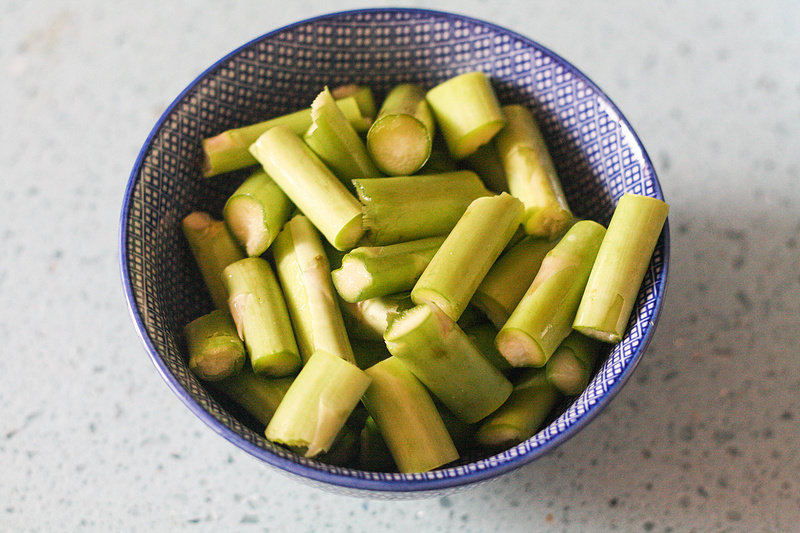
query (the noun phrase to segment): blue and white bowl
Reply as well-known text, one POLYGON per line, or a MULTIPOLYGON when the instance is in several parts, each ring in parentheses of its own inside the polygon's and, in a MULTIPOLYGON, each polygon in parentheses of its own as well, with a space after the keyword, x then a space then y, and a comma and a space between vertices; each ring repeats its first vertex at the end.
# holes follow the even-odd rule
POLYGON ((283 472, 333 491, 387 498, 406 498, 445 493, 486 481, 532 461, 572 437, 602 410, 630 377, 652 336, 663 302, 669 259, 669 233, 666 227, 657 245, 624 340, 610 351, 584 394, 565 404, 549 424, 530 439, 499 454, 422 474, 375 473, 331 466, 300 457, 265 440, 234 408, 223 402, 189 371, 181 341, 183 325, 212 308, 178 223, 191 210, 204 209, 219 214, 226 197, 244 177, 244 170, 231 177, 201 178, 201 139, 226 130, 306 107, 322 87, 358 82, 372 86, 378 95, 399 82, 412 82, 429 87, 458 74, 478 70, 490 74, 502 103, 526 103, 537 116, 575 215, 607 224, 617 199, 626 191, 664 199, 652 165, 635 132, 609 98, 574 66, 536 42, 493 24, 453 14, 415 9, 371 9, 331 14, 301 22, 261 36, 222 58, 191 83, 175 100, 158 121, 141 150, 130 177, 121 214, 120 255, 123 282, 131 315, 154 365, 170 387, 195 415, 230 442, 283 472))

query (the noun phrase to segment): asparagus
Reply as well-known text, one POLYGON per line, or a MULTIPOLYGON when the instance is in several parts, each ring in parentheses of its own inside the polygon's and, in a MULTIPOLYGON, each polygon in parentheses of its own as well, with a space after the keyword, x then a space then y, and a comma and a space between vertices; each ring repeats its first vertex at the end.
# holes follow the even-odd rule
POLYGON ((226 202, 223 212, 223 217, 231 232, 245 250, 248 256, 258 256, 265 252, 289 217, 293 206, 281 189, 262 169, 250 175, 226 202))
POLYGON ((512 368, 510 364, 497 349, 494 343, 498 330, 489 323, 483 322, 463 328, 468 337, 484 358, 505 375, 509 374, 512 368))
POLYGON ((227 299, 228 295, 220 277, 223 269, 230 264, 245 257, 224 222, 213 219, 208 213, 196 211, 189 214, 182 221, 182 229, 216 308, 226 310, 228 306, 227 299))
POLYGON ((487 448, 494 449, 506 448, 520 443, 534 435, 554 406, 558 398, 558 393, 546 379, 542 369, 529 369, 515 387, 507 401, 494 413, 483 422, 477 433, 477 441, 487 448))
MULTIPOLYGON (((254 165, 259 163, 248 150, 251 144, 256 141, 259 136, 272 127, 279 125, 287 127, 300 136, 311 126, 311 111, 309 107, 293 113, 255 124, 225 131, 215 136, 203 139, 202 144, 203 153, 202 170, 204 177, 210 177, 254 165)), ((359 131, 366 131, 369 127, 371 120, 363 115, 359 105, 359 96, 350 96, 337 101, 337 105, 350 123, 359 131)))
POLYGON ((432 303, 436 305, 454 321, 458 320, 477 288, 520 224, 523 210, 521 202, 505 192, 498 196, 481 198, 474 200, 434 256, 412 289, 411 297, 415 304, 432 303))
POLYGON ((471 303, 481 310, 497 328, 501 329, 522 298, 538 271, 546 254, 557 244, 556 240, 551 241, 528 236, 517 244, 506 251, 493 265, 476 290, 472 298, 471 303))
POLYGON ((520 302, 498 334, 496 341, 497 348, 513 366, 544 366, 551 355, 572 330, 572 323, 606 228, 595 222, 585 220, 575 224, 552 250, 546 255, 536 276, 520 302))
POLYGON ((353 124, 357 131, 362 132, 367 131, 372 118, 376 116, 376 106, 372 90, 369 86, 354 84, 347 84, 331 89, 331 93, 339 106, 338 101, 352 97, 354 98, 362 114, 370 123, 365 123, 353 124))
POLYGON ((353 355, 331 280, 329 264, 317 232, 305 216, 297 215, 286 224, 272 246, 276 267, 284 293, 302 358, 305 363, 313 353, 321 349, 353 363, 353 355))
POLYGON ((274 377, 293 375, 302 366, 285 303, 280 288, 269 264, 263 258, 251 257, 233 263, 224 269, 222 277, 229 294, 230 311, 237 328, 239 336, 244 342, 250 357, 252 368, 256 374, 274 377))
POLYGON ((364 396, 363 401, 385 441, 400 472, 406 473, 423 472, 434 469, 458 459, 459 455, 437 409, 425 388, 400 360, 393 356, 365 370, 372 380, 364 396))
POLYGON ((527 233, 539 237, 553 239, 561 236, 571 225, 572 215, 556 171, 543 138, 529 110, 521 105, 509 105, 502 108, 509 122, 496 138, 496 146, 505 171, 510 193, 520 199, 525 206, 525 226, 527 233))
POLYGON ((582 392, 588 385, 600 347, 599 342, 574 331, 559 345, 545 367, 547 380, 564 395, 576 395, 582 392))
POLYGON ((305 142, 346 185, 351 178, 375 178, 381 176, 380 172, 372 161, 366 147, 356 131, 338 107, 329 90, 325 88, 314 100, 311 105, 312 124, 304 135, 305 142))
POLYGON ((461 159, 474 153, 478 147, 488 142, 505 124, 505 118, 490 82, 483 72, 471 72, 450 79, 429 90, 426 97, 433 111, 451 154, 457 159, 461 159))
POLYGON ((335 439, 372 380, 366 373, 350 363, 337 356, 320 349, 313 353, 289 388, 266 428, 265 435, 268 440, 294 447, 305 447, 305 457, 314 457, 329 450, 335 439))
POLYGON ((503 166, 494 143, 488 143, 481 146, 472 154, 465 159, 467 163, 481 178, 489 190, 497 193, 508 192, 508 184, 503 166))
POLYGON ((434 130, 434 120, 425 98, 425 92, 421 87, 411 84, 402 84, 393 88, 385 98, 377 117, 367 133, 367 147, 377 166, 385 173, 391 175, 410 175, 418 171, 427 161, 431 153, 434 130))
POLYGON ((380 247, 360 247, 353 250, 343 257, 341 268, 332 272, 333 282, 341 297, 349 303, 410 290, 422 273, 444 240, 444 237, 440 236, 380 247))
POLYGON ((278 378, 268 378, 255 375, 249 366, 245 366, 240 372, 213 383, 214 388, 249 412, 252 416, 265 426, 269 423, 275 411, 286 393, 294 378, 290 377, 278 378))
POLYGON ((367 240, 374 245, 384 245, 448 234, 456 224, 471 202, 477 198, 490 195, 476 174, 470 171, 458 171, 449 173, 404 177, 393 177, 377 179, 357 179, 353 182, 363 207, 364 227, 367 231, 367 240))
POLYGON ((341 307, 347 330, 352 337, 370 341, 375 341, 383 343, 383 335, 391 321, 402 312, 414 306, 408 293, 401 293, 395 295, 373 298, 353 303, 340 301, 341 307))
POLYGON ((476 422, 494 411, 506 400, 512 389, 511 383, 483 357, 464 332, 446 315, 434 306, 420 305, 405 312, 391 323, 384 336, 389 352, 403 362, 415 376, 459 418, 466 423, 476 422))
POLYGON ((301 211, 306 214, 313 223, 335 248, 342 250, 352 248, 360 239, 364 232, 362 225, 361 206, 348 190, 299 137, 290 130, 282 126, 276 126, 261 135, 251 147, 251 151, 262 164, 267 172, 301 211))
POLYGON ((370 415, 360 433, 359 468, 366 471, 385 472, 396 470, 396 466, 390 450, 386 444, 374 419, 370 415))
POLYGON ((621 341, 657 241, 667 217, 669 206, 660 199, 625 193, 620 199, 610 222, 608 231, 601 247, 574 322, 574 328, 584 334, 602 341, 615 343, 621 341))
POLYGON ((194 320, 185 326, 184 331, 187 342, 189 355, 189 368, 200 378, 207 381, 218 381, 240 371, 244 365, 246 354, 244 347, 236 332, 236 328, 228 313, 222 310, 215 310, 194 320))

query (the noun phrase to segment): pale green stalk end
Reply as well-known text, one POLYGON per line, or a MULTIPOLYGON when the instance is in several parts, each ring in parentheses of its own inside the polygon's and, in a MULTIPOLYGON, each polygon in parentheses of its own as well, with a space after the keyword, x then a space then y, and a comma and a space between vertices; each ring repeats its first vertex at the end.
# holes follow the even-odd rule
POLYGON ((214 388, 243 408, 264 426, 268 424, 295 377, 273 378, 258 376, 246 365, 241 371, 213 384, 214 388))
POLYGON ((194 320, 185 326, 184 331, 189 353, 189 368, 200 378, 207 381, 218 381, 238 372, 242 369, 246 358, 245 349, 237 334, 236 327, 227 312, 222 310, 216 310, 194 320))

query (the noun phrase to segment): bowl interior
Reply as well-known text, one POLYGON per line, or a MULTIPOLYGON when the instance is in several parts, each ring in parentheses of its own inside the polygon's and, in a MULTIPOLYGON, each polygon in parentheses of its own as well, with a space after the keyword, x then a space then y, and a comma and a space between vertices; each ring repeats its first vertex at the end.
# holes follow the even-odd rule
POLYGON ((529 105, 540 124, 575 215, 607 224, 617 199, 626 191, 663 198, 653 168, 634 132, 610 100, 576 68, 537 43, 491 24, 446 13, 404 9, 379 9, 335 14, 303 22, 257 38, 219 61, 190 85, 166 111, 147 140, 133 170, 123 206, 121 226, 121 268, 132 316, 155 364, 174 392, 205 422, 236 445, 291 474, 316 482, 351 490, 392 491, 396 494, 450 488, 492 477, 533 459, 571 436, 606 404, 631 374, 653 332, 665 287, 668 253, 668 229, 661 235, 624 341, 611 350, 584 394, 565 403, 547 426, 529 440, 505 452, 446 469, 415 475, 373 473, 335 467, 298 457, 266 441, 245 416, 217 398, 187 369, 181 331, 186 323, 212 308, 196 267, 180 232, 179 221, 193 209, 207 210, 219 217, 224 201, 248 171, 203 180, 200 171, 200 140, 229 128, 249 124, 307 106, 322 87, 356 82, 371 85, 379 98, 389 87, 404 81, 430 87, 459 73, 480 70, 491 76, 501 102, 529 105))

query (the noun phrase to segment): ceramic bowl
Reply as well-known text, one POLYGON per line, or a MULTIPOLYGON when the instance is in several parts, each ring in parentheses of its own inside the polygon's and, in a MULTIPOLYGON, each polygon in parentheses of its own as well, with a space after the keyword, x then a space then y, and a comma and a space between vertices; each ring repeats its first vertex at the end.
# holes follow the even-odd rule
POLYGON ((455 491, 500 476, 549 452, 586 426, 610 401, 630 377, 652 337, 663 302, 669 259, 669 233, 666 227, 658 243, 623 341, 608 351, 584 394, 564 402, 541 430, 525 442, 497 454, 475 457, 453 466, 419 474, 376 473, 331 466, 296 455, 265 440, 257 427, 213 393, 188 370, 181 332, 184 325, 212 308, 178 223, 191 210, 205 209, 219 216, 226 197, 244 177, 245 171, 203 180, 200 169, 200 140, 229 128, 253 123, 307 106, 322 87, 356 82, 371 85, 379 96, 396 83, 411 82, 430 87, 457 74, 478 70, 490 75, 501 102, 529 105, 540 124, 574 213, 607 224, 616 201, 626 191, 664 199, 654 169, 636 134, 609 97, 573 65, 529 38, 487 22, 453 14, 415 9, 370 9, 326 15, 293 24, 253 40, 220 59, 181 92, 156 123, 136 160, 125 194, 121 216, 120 255, 123 283, 132 319, 157 370, 182 402, 222 437, 280 471, 330 490, 386 498, 418 497, 455 491))

